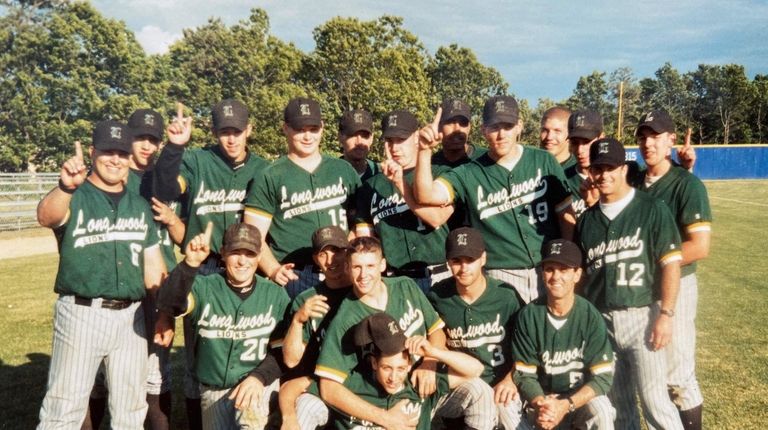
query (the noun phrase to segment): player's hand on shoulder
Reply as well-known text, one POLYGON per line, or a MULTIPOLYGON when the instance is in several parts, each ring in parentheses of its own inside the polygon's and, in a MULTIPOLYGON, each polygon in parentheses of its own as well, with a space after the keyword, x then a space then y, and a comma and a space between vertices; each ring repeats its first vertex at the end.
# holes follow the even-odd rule
POLYGON ((250 409, 259 403, 264 391, 264 385, 256 377, 249 375, 234 388, 228 398, 234 401, 235 408, 239 410, 245 410, 250 409))
POLYGON ((210 243, 213 226, 212 222, 209 221, 204 232, 194 237, 187 245, 185 251, 185 262, 192 267, 198 267, 203 263, 210 253, 210 243))
POLYGON ((293 272, 294 264, 292 263, 288 263, 281 265, 270 275, 269 274, 269 279, 283 287, 291 281, 297 280, 300 278, 293 272))
POLYGON ((78 140, 75 143, 75 152, 74 156, 65 161, 62 166, 60 173, 60 182, 63 187, 69 189, 75 189, 81 185, 85 181, 87 174, 87 169, 84 160, 81 144, 78 140))
POLYGON ((496 404, 500 404, 507 406, 518 397, 518 393, 517 388, 512 379, 511 374, 507 374, 502 380, 493 387, 494 395, 494 400, 496 404))
POLYGON ((323 295, 318 294, 309 298, 296 313, 294 317, 299 323, 303 324, 313 318, 320 318, 326 314, 331 309, 327 303, 327 298, 323 295))
POLYGON ((182 103, 177 103, 177 114, 167 128, 166 132, 170 143, 183 146, 187 144, 191 138, 192 124, 192 117, 184 117, 184 107, 182 103))
POLYGON ((159 311, 157 317, 154 329, 154 343, 164 347, 169 347, 172 343, 175 332, 175 321, 173 317, 163 312, 159 311))
POLYGON ((412 373, 411 378, 411 382, 417 390, 421 398, 426 398, 435 392, 437 387, 436 382, 436 375, 437 361, 433 360, 423 360, 421 364, 412 373))
POLYGON ((442 107, 439 107, 436 112, 432 122, 419 130, 419 150, 431 150, 441 144, 443 137, 439 130, 439 124, 442 111, 442 107))

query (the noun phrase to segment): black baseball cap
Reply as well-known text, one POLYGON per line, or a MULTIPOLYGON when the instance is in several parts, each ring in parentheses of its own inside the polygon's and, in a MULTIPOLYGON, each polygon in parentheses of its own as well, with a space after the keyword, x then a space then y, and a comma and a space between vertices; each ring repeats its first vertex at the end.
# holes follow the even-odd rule
POLYGON ((261 244, 261 235, 259 231, 255 226, 241 222, 230 225, 226 230, 224 235, 222 247, 222 252, 227 252, 239 249, 243 249, 251 251, 258 254, 260 252, 261 244))
POLYGON ((446 251, 446 258, 449 259, 461 257, 468 257, 474 259, 480 258, 485 250, 484 240, 481 233, 476 229, 468 227, 461 227, 450 232, 447 238, 445 247, 446 251))
POLYGON ((591 141, 600 135, 603 131, 603 122, 602 117, 598 112, 591 110, 582 110, 571 113, 568 122, 568 137, 583 138, 591 141))
POLYGON ((216 132, 228 128, 233 128, 239 131, 246 130, 249 120, 249 112, 247 107, 240 101, 233 99, 225 99, 212 107, 212 111, 213 127, 216 132))
POLYGON ((442 110, 440 121, 441 125, 456 117, 461 117, 469 121, 471 120, 471 111, 469 106, 463 100, 456 98, 445 98, 441 104, 442 110))
POLYGON ((568 267, 581 267, 582 263, 582 253, 578 246, 573 242, 563 239, 557 239, 548 242, 543 246, 541 265, 548 262, 553 262, 562 264, 568 267))
POLYGON ((396 354, 405 350, 406 337, 396 321, 389 315, 382 312, 378 312, 367 317, 355 326, 354 331, 354 342, 356 346, 363 347, 372 343, 383 355, 388 356, 396 354))
POLYGON ((635 135, 638 136, 642 127, 648 127, 656 133, 675 132, 675 125, 670 115, 664 110, 654 110, 643 115, 640 119, 635 135))
POLYGON ((518 104, 514 98, 510 96, 496 96, 487 100, 483 109, 483 125, 490 126, 500 123, 509 123, 514 125, 517 124, 519 117, 519 111, 518 104))
POLYGON ((154 138, 161 142, 163 138, 164 120, 160 113, 150 109, 138 109, 131 114, 128 121, 128 127, 131 129, 133 138, 146 135, 154 138))
POLYGON ((410 112, 403 110, 396 110, 388 113, 384 116, 381 122, 382 134, 383 138, 393 137, 405 139, 409 137, 419 129, 419 123, 415 116, 410 112))
POLYGON ((333 246, 337 248, 349 248, 348 235, 339 226, 329 225, 331 226, 321 227, 315 231, 312 236, 313 252, 318 252, 328 246, 333 246))
POLYGON ((368 111, 360 109, 356 109, 345 112, 339 120, 339 133, 345 135, 350 136, 360 131, 365 131, 369 133, 373 132, 373 122, 371 114, 368 111))
POLYGON ((94 128, 92 136, 93 147, 97 150, 104 151, 116 150, 131 154, 132 146, 132 136, 131 131, 126 124, 112 120, 106 120, 97 123, 94 128))
POLYGON ((300 130, 306 126, 322 126, 322 118, 320 105, 316 100, 304 97, 298 97, 290 100, 284 110, 284 120, 293 130, 300 130))
POLYGON ((625 159, 626 155, 624 147, 618 140, 609 137, 599 139, 591 145, 589 156, 591 166, 601 165, 618 166, 625 164, 626 160, 625 159))

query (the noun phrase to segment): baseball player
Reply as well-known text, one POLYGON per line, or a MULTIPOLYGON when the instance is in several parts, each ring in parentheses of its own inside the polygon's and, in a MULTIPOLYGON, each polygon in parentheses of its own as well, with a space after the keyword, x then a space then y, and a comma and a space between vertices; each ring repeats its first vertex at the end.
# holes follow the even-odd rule
POLYGON ((519 314, 512 349, 516 361, 514 378, 522 396, 532 411, 530 423, 540 428, 614 429, 615 411, 606 395, 611 387, 613 376, 613 352, 602 315, 595 307, 582 297, 576 295, 574 290, 582 275, 582 255, 577 245, 570 241, 555 240, 545 243, 541 265, 547 294, 526 306, 519 314))
POLYGON ((125 191, 131 148, 131 132, 125 125, 115 121, 102 121, 95 126, 91 151, 91 172, 87 173, 80 143, 75 143, 75 156, 66 161, 61 169, 59 186, 46 195, 38 206, 38 222, 53 229, 59 245, 60 259, 54 290, 60 296, 55 305, 53 346, 47 389, 40 412, 39 430, 61 426, 76 428, 84 421, 89 396, 99 365, 104 361, 106 381, 110 389, 109 402, 112 428, 141 428, 146 414, 147 346, 144 315, 141 303, 148 289, 152 291, 158 287, 165 272, 158 236, 149 205, 139 195, 125 191))
POLYGON ((569 149, 569 131, 568 124, 571 111, 564 107, 560 106, 555 106, 545 111, 541 119, 540 128, 540 147, 553 155, 564 170, 568 169, 576 164, 576 159, 569 149))
POLYGON ((593 185, 588 176, 589 164, 589 150, 592 143, 599 138, 604 137, 602 116, 598 112, 590 110, 582 110, 572 113, 568 119, 568 139, 570 147, 570 153, 575 156, 575 163, 564 169, 567 181, 571 190, 573 210, 577 218, 589 207, 596 203, 599 198, 599 192, 593 185))
MULTIPOLYGON (((218 143, 201 149, 184 150, 191 136, 192 119, 183 115, 183 108, 179 103, 176 117, 167 129, 168 141, 159 158, 154 172, 155 196, 162 202, 185 200, 185 212, 181 215, 187 221, 185 235, 180 247, 184 250, 189 241, 203 231, 209 221, 213 224, 210 253, 207 260, 201 265, 201 274, 208 274, 220 271, 221 260, 220 250, 223 234, 228 226, 241 220, 247 193, 252 186, 254 176, 266 168, 267 162, 260 157, 250 153, 247 148, 247 140, 252 131, 248 109, 241 101, 226 98, 212 107, 212 132, 218 143)), ((193 430, 201 423, 198 384, 191 369, 194 350, 194 335, 189 322, 184 320, 186 367, 184 391, 186 401, 188 420, 193 430)))
POLYGON ((513 363, 511 359, 510 348, 517 313, 522 306, 522 301, 513 287, 482 274, 486 258, 484 241, 479 231, 468 227, 451 230, 445 244, 446 258, 453 277, 440 282, 432 288, 427 297, 444 321, 448 348, 466 353, 480 360, 484 367, 481 378, 494 389, 494 402, 498 405, 500 421, 506 429, 515 429, 520 422, 521 406, 512 377, 513 363))
MULTIPOLYGON (((258 228, 242 223, 231 224, 225 232, 223 244, 219 247, 225 267, 225 272, 198 276, 199 268, 210 254, 213 225, 209 223, 205 231, 188 242, 185 251, 185 259, 171 273, 158 294, 158 308, 174 316, 190 315, 196 335, 194 371, 200 384, 202 415, 202 428, 207 429, 260 429, 265 427, 277 389, 280 374, 279 353, 284 332, 283 319, 291 301, 282 287, 256 275, 262 244, 258 228)), ((169 345, 172 339, 158 334, 154 339, 160 344, 169 345)))
POLYGON ((373 124, 371 115, 368 111, 360 109, 346 111, 339 120, 339 139, 343 154, 341 158, 350 163, 357 173, 362 183, 369 178, 380 172, 379 164, 367 158, 373 143, 373 124))
POLYGON ((703 399, 695 373, 695 320, 698 295, 696 272, 696 262, 708 256, 710 245, 712 215, 705 186, 698 178, 684 169, 673 165, 669 156, 676 140, 674 122, 664 110, 656 110, 643 116, 636 131, 637 141, 646 166, 644 181, 639 188, 667 204, 675 219, 678 231, 682 239, 682 261, 679 297, 674 311, 672 340, 666 351, 669 368, 669 384, 673 402, 678 406, 685 430, 702 429, 702 407, 703 399))
POLYGON ((487 267, 489 275, 513 285, 526 303, 534 299, 542 292, 536 266, 540 259, 541 246, 547 240, 560 237, 571 238, 574 220, 570 195, 562 168, 547 151, 520 145, 518 140, 523 127, 515 98, 497 95, 486 102, 483 113, 483 133, 489 147, 488 153, 443 174, 434 182, 430 166, 431 148, 440 143, 441 137, 437 127, 441 110, 437 114, 433 123, 421 129, 419 158, 415 175, 414 192, 417 201, 422 204, 441 205, 453 203, 466 209, 470 226, 479 230, 487 240, 487 267))
POLYGON ((583 295, 603 313, 613 346, 617 356, 613 387, 609 396, 617 412, 616 427, 622 429, 639 429, 635 389, 637 388, 648 428, 655 429, 682 429, 680 418, 667 393, 667 369, 666 348, 672 335, 672 322, 679 287, 681 254, 679 234, 669 210, 664 203, 631 187, 626 178, 625 152, 621 143, 611 138, 603 138, 593 143, 590 149, 590 176, 600 192, 599 203, 589 208, 579 219, 576 232, 577 242, 585 255, 586 275, 582 288, 583 295))
MULTIPOLYGON (((352 339, 352 327, 371 314, 383 311, 397 320, 399 326, 408 336, 417 335, 427 336, 436 347, 444 345, 445 337, 441 329, 445 325, 414 281, 406 277, 382 278, 381 273, 386 269, 386 261, 383 257, 380 241, 371 237, 361 237, 353 240, 347 256, 347 267, 353 286, 352 293, 343 300, 335 317, 331 322, 323 341, 315 372, 318 377, 323 400, 328 404, 344 412, 372 422, 392 422, 393 416, 371 409, 370 405, 346 389, 343 384, 351 372, 361 362, 352 339)), ((435 391, 435 360, 427 360, 413 372, 412 381, 423 397, 435 391)))
POLYGON ((274 281, 285 286, 290 296, 294 297, 304 290, 317 284, 320 275, 311 259, 312 248, 309 232, 314 232, 317 228, 329 225, 336 225, 348 231, 348 212, 354 209, 354 196, 360 184, 360 179, 348 162, 321 154, 319 146, 323 130, 323 124, 319 103, 312 99, 299 97, 289 101, 284 111, 283 131, 287 139, 288 154, 280 158, 254 178, 254 185, 248 194, 244 221, 258 227, 269 246, 260 262, 260 269, 274 281))
POLYGON ((445 98, 441 104, 442 110, 439 125, 443 137, 441 150, 432 155, 431 161, 433 166, 445 166, 454 168, 482 155, 488 152, 485 148, 478 147, 468 141, 471 130, 471 109, 463 100, 456 98, 445 98))
MULTIPOLYGON (((382 165, 382 173, 367 180, 358 193, 355 231, 357 236, 371 235, 373 231, 380 238, 388 264, 388 276, 406 276, 414 279, 425 293, 433 283, 450 276, 442 251, 447 231, 446 222, 453 211, 453 206, 428 206, 416 204, 411 188, 418 149, 418 121, 410 112, 398 110, 387 113, 382 120, 382 135, 385 141, 386 158, 382 165)), ((436 167, 435 175, 450 169, 436 167)))
POLYGON ((333 409, 332 419, 334 427, 339 430, 350 429, 413 428, 424 430, 432 429, 432 415, 464 416, 466 428, 479 429, 493 429, 496 421, 494 415, 487 412, 493 410, 492 396, 487 386, 483 389, 474 389, 483 385, 477 377, 482 371, 483 366, 475 359, 463 353, 436 348, 422 336, 414 336, 407 338, 397 322, 388 314, 381 312, 367 317, 354 327, 354 341, 357 346, 372 351, 367 357, 370 364, 351 374, 344 383, 348 389, 378 409, 401 415, 401 420, 395 422, 395 426, 367 421, 355 415, 333 409), (425 357, 439 361, 442 367, 437 376, 437 391, 426 397, 421 397, 408 380, 408 373, 414 361, 412 356, 425 357))
POLYGON ((325 277, 324 281, 314 287, 304 291, 295 298, 291 307, 291 321, 284 340, 283 357, 286 364, 291 369, 283 379, 288 381, 283 383, 280 390, 280 406, 284 427, 290 428, 313 429, 328 424, 328 409, 319 397, 317 386, 312 377, 322 341, 329 325, 336 313, 342 300, 351 290, 351 283, 346 268, 346 254, 349 244, 346 233, 339 226, 326 226, 315 231, 312 238, 313 248, 313 260, 325 277))
MULTIPOLYGON (((170 271, 176 264, 173 236, 178 243, 182 240, 184 233, 184 225, 176 214, 176 201, 170 207, 152 197, 152 170, 156 153, 163 138, 164 120, 158 112, 147 109, 138 109, 129 117, 128 126, 132 134, 132 150, 129 161, 129 172, 126 187, 127 191, 138 194, 151 203, 161 240, 160 246, 166 267, 170 271)), ((171 409, 171 396, 169 348, 163 348, 150 341, 148 345, 149 350, 147 392, 148 411, 146 420, 152 430, 168 429, 171 409)), ((83 430, 98 429, 103 418, 107 394, 101 366, 89 402, 88 412, 81 428, 83 430)), ((153 333, 157 317, 154 296, 149 295, 144 298, 144 312, 146 320, 147 333, 153 333)))

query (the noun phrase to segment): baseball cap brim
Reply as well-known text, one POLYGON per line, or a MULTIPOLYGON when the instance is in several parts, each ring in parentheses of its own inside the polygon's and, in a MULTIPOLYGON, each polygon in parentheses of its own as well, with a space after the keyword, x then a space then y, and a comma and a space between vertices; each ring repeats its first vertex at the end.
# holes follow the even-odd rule
POLYGON ((163 140, 163 132, 155 128, 147 127, 138 127, 136 128, 132 128, 132 134, 134 138, 142 136, 150 136, 158 140, 163 140))
POLYGON ((253 252, 257 254, 260 252, 259 246, 249 241, 236 241, 232 243, 227 244, 222 247, 222 252, 229 252, 240 249, 247 250, 253 252))
POLYGON ((394 129, 390 128, 383 132, 382 137, 385 138, 392 137, 406 139, 412 135, 416 131, 410 131, 402 129, 394 129))
POLYGON ((586 139, 591 141, 599 136, 601 132, 596 130, 582 129, 577 129, 569 132, 569 138, 579 138, 586 139))

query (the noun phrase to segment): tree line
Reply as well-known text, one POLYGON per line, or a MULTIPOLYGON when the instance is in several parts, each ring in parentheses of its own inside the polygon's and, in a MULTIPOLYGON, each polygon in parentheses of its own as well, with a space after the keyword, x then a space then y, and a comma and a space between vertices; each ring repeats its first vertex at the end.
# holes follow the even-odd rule
MULTIPOLYGON (((321 102, 327 123, 323 146, 325 152, 338 152, 335 121, 347 109, 366 108, 378 119, 392 109, 407 108, 426 122, 444 96, 464 98, 473 108, 475 125, 479 125, 483 101, 492 95, 511 94, 510 87, 498 71, 479 62, 472 49, 455 45, 441 46, 432 56, 415 35, 404 28, 402 18, 388 15, 369 21, 338 16, 313 29, 315 49, 307 53, 271 34, 267 12, 253 8, 248 18, 230 26, 213 17, 203 26, 187 30, 163 55, 147 55, 123 22, 104 17, 88 3, 59 0, 0 0, 0 171, 56 171, 76 140, 89 141, 93 123, 108 118, 125 120, 134 109, 150 107, 170 117, 175 111, 175 101, 182 101, 196 121, 192 144, 201 146, 210 142, 210 106, 227 97, 238 98, 250 106, 253 129, 250 148, 269 159, 282 154, 285 146, 280 127, 283 107, 292 96, 312 96, 321 102)), ((618 82, 624 81, 624 136, 631 143, 633 128, 641 114, 655 106, 667 108, 681 127, 692 127, 696 143, 764 142, 768 104, 768 75, 759 75, 750 81, 741 65, 700 65, 697 70, 682 75, 667 63, 651 78, 637 79, 627 67, 609 73, 597 71, 579 78, 572 96, 566 100, 539 99, 535 109, 520 100, 527 143, 538 141, 538 123, 543 110, 556 104, 599 110, 605 119, 607 134, 617 133, 618 82)), ((478 127, 473 128, 472 142, 482 143, 478 127)))

